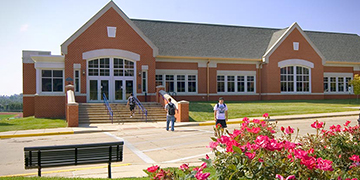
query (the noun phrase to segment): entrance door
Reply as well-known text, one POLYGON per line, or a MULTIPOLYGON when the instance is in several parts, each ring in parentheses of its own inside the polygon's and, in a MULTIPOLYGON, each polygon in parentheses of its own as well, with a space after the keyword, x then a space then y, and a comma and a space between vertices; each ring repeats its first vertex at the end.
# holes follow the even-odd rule
POLYGON ((129 97, 131 93, 134 93, 134 85, 133 80, 115 80, 114 94, 114 98, 115 102, 122 102, 126 101, 128 97, 129 97))
POLYGON ((109 80, 90 80, 90 92, 89 101, 95 102, 99 102, 103 100, 103 94, 105 94, 107 99, 109 99, 109 80))

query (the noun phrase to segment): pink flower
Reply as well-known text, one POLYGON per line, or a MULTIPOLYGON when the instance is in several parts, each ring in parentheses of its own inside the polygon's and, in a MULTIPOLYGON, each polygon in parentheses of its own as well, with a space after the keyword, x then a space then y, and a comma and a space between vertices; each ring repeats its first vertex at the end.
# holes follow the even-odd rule
POLYGON ((245 154, 249 159, 253 159, 256 155, 256 152, 250 153, 251 152, 246 152, 245 154))
POLYGON ((286 179, 282 176, 278 174, 277 173, 275 177, 281 180, 286 180, 295 179, 295 175, 291 175, 286 178, 286 179))
POLYGON ((189 168, 188 164, 182 164, 179 168, 180 170, 185 171, 189 169, 189 168))
POLYGON ((285 134, 290 134, 294 133, 294 129, 289 126, 286 128, 285 129, 285 134))
POLYGON ((323 122, 319 122, 317 119, 312 125, 311 123, 311 127, 316 128, 314 129, 318 129, 322 128, 324 123, 323 122))
POLYGON ((147 171, 151 173, 156 172, 159 168, 159 167, 157 164, 156 166, 152 166, 148 168, 147 167, 147 171))
POLYGON ((283 133, 285 129, 282 125, 281 130, 283 133))
POLYGON ((258 119, 253 119, 253 123, 258 124, 260 124, 261 121, 258 119))
POLYGON ((251 128, 247 128, 247 131, 255 134, 259 133, 261 129, 258 127, 252 127, 254 128, 249 129, 251 128))
POLYGON ((201 180, 206 180, 210 175, 210 173, 203 173, 200 171, 198 171, 195 176, 196 179, 201 180))
POLYGON ((216 146, 217 147, 219 143, 217 142, 213 142, 213 141, 208 144, 210 145, 206 147, 213 149, 211 150, 216 150, 216 146))
POLYGON ((235 152, 233 150, 233 146, 238 146, 239 145, 237 141, 233 140, 229 141, 226 143, 226 152, 235 152))
POLYGON ((332 165, 330 164, 334 163, 332 161, 320 158, 319 159, 318 157, 317 162, 316 168, 319 169, 326 171, 333 171, 332 165))
POLYGON ((348 126, 351 122, 352 121, 346 121, 346 124, 345 122, 344 126, 348 126))
POLYGON ((234 139, 242 133, 242 131, 240 130, 234 129, 233 134, 230 134, 230 136, 233 140, 234 139))
POLYGON ((225 135, 221 136, 221 137, 217 139, 217 142, 224 144, 225 144, 230 141, 230 138, 227 136, 223 136, 225 135))
POLYGON ((244 117, 243 120, 243 121, 245 124, 249 124, 249 122, 250 122, 248 117, 244 117))
POLYGON ((264 160, 260 158, 257 160, 260 162, 264 162, 264 160))
POLYGON ((155 179, 161 179, 165 176, 165 172, 162 168, 156 175, 154 178, 155 179))
POLYGON ((200 167, 201 170, 205 169, 207 166, 208 165, 204 162, 200 167))
POLYGON ((207 160, 211 158, 206 154, 206 158, 207 160))
POLYGON ((360 162, 360 160, 359 155, 354 155, 348 159, 355 161, 356 162, 360 162))
POLYGON ((270 116, 269 115, 268 113, 264 113, 263 116, 264 117, 266 118, 270 116))

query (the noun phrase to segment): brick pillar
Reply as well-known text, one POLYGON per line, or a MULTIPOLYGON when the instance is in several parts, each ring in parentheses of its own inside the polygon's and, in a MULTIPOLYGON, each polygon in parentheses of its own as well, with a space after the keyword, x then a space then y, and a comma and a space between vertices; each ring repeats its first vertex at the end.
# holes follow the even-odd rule
POLYGON ((65 110, 66 118, 68 125, 68 127, 78 127, 78 103, 74 102, 68 102, 68 91, 72 91, 73 94, 74 92, 74 86, 70 84, 66 86, 65 89, 66 96, 64 97, 66 98, 65 103, 65 110))
POLYGON ((163 86, 156 86, 156 102, 161 103, 161 101, 163 101, 161 96, 160 98, 161 95, 159 93, 160 90, 165 90, 165 87, 163 86))
POLYGON ((189 103, 190 102, 186 101, 183 100, 178 102, 178 113, 177 111, 176 116, 177 122, 189 122, 189 103))

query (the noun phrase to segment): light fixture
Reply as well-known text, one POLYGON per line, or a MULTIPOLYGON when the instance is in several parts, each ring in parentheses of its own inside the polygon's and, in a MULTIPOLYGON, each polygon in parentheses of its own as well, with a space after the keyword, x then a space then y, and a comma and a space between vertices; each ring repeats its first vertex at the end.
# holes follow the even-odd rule
POLYGON ((82 73, 84 76, 86 72, 83 68, 82 73))

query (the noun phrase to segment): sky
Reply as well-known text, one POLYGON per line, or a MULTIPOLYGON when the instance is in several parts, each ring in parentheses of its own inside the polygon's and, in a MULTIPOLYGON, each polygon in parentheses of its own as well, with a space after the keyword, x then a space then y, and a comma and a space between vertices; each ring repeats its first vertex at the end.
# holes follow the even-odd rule
MULTIPOLYGON (((200 23, 232 25, 257 27, 280 28, 289 27, 292 23, 297 22, 303 30, 360 34, 360 0, 354 0, 245 0, 124 0, 113 0, 129 18, 200 23)), ((111 0, 0 0, 0 79, 0 95, 9 95, 22 93, 22 50, 34 50, 51 51, 53 55, 61 55, 60 45, 111 0)))

